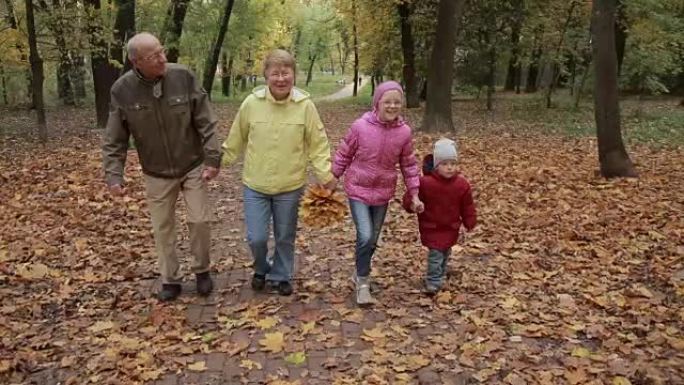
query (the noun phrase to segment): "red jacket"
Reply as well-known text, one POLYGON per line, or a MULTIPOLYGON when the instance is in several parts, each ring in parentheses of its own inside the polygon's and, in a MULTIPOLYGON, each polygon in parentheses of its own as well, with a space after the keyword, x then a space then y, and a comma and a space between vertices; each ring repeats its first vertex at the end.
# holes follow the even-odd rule
MULTIPOLYGON (((476 226, 476 211, 469 182, 462 176, 458 174, 451 178, 447 179, 438 174, 432 167, 432 155, 428 155, 424 161, 423 170, 424 176, 420 177, 419 197, 425 206, 424 212, 418 215, 420 235, 422 244, 429 248, 444 251, 457 243, 460 228, 463 224, 469 231, 476 226)), ((408 193, 403 196, 403 207, 411 213, 411 198, 408 193)))

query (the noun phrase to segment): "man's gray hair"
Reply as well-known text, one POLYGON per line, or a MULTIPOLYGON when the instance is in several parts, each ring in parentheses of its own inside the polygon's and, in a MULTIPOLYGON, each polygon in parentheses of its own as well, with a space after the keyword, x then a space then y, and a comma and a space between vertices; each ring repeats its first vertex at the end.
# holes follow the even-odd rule
POLYGON ((146 32, 143 32, 136 34, 128 40, 126 47, 128 59, 131 60, 136 58, 137 54, 138 47, 141 41, 147 39, 151 38, 156 40, 157 39, 153 34, 146 32))

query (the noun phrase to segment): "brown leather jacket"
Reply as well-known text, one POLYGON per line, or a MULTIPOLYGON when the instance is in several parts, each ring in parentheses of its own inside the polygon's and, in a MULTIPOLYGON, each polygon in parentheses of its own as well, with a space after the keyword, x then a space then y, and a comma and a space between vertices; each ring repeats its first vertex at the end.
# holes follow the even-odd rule
POLYGON ((179 178, 204 162, 207 166, 220 167, 221 153, 216 133, 217 120, 211 109, 207 94, 200 86, 194 74, 184 66, 170 63, 164 76, 158 83, 146 80, 134 70, 129 71, 117 80, 111 88, 111 102, 103 148, 103 160, 107 185, 123 184, 123 173, 129 142, 129 136, 133 136, 135 146, 144 173, 152 176, 166 178, 179 178))

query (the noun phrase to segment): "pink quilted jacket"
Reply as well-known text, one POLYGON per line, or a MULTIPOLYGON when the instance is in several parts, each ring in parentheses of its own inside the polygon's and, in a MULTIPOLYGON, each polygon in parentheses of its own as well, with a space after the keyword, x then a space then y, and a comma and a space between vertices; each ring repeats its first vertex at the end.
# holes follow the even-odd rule
POLYGON ((363 116, 355 121, 342 141, 337 148, 333 162, 332 171, 335 177, 339 178, 344 174, 344 186, 347 196, 351 199, 360 201, 368 205, 384 205, 394 197, 397 180, 397 163, 399 163, 405 184, 410 194, 415 196, 418 192, 419 182, 419 173, 413 149, 411 129, 402 119, 388 123, 380 121, 374 112, 366 112, 363 116))

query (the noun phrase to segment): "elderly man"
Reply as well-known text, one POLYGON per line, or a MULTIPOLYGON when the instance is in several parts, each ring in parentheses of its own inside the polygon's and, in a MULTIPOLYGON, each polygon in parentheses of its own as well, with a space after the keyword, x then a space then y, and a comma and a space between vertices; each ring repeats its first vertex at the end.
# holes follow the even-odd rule
POLYGON ((198 295, 207 296, 214 287, 209 273, 210 223, 211 214, 208 200, 206 183, 218 175, 221 157, 216 131, 217 120, 211 110, 206 92, 202 89, 193 73, 183 66, 167 62, 164 49, 156 37, 148 33, 139 33, 130 39, 127 46, 128 57, 134 68, 118 79, 112 87, 110 109, 103 149, 103 156, 106 181, 112 195, 119 196, 125 194, 123 174, 129 140, 132 135, 144 176, 147 199, 151 215, 156 251, 162 279, 162 289, 157 295, 161 301, 171 301, 181 294, 178 257, 176 251, 175 208, 178 195, 182 192, 187 208, 187 219, 190 236, 190 247, 194 260, 191 268, 196 277, 198 295))

